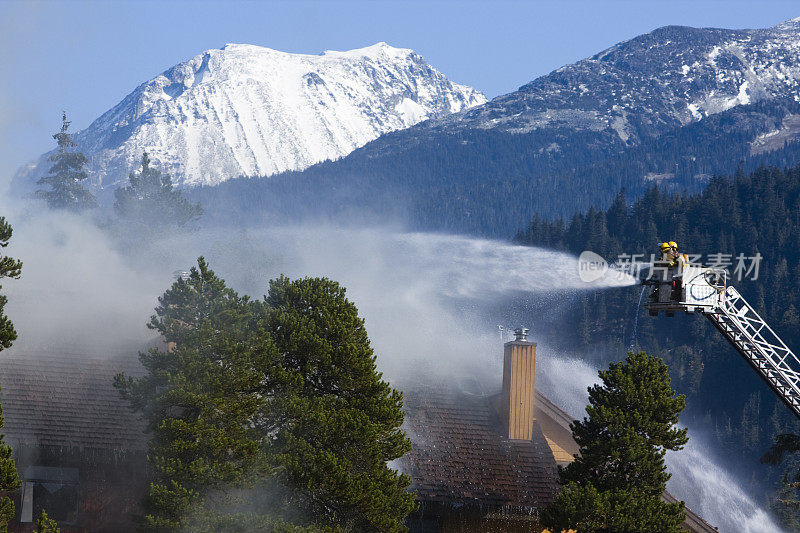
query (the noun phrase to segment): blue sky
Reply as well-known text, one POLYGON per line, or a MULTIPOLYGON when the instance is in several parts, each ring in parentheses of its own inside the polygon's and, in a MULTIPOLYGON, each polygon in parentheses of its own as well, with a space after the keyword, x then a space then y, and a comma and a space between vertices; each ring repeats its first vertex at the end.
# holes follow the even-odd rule
POLYGON ((13 170, 54 146, 50 135, 58 128, 61 109, 66 109, 75 128, 82 129, 137 86, 171 66, 206 50, 231 42, 255 44, 285 51, 316 54, 327 49, 344 50, 385 41, 397 47, 413 48, 453 81, 471 85, 492 97, 515 90, 519 86, 558 67, 578 60, 616 43, 667 24, 737 28, 767 27, 800 15, 800 1, 747 0, 685 1, 628 0, 492 1, 302 1, 219 2, 203 1, 34 1, 0 0, 0 178, 6 179, 13 170))

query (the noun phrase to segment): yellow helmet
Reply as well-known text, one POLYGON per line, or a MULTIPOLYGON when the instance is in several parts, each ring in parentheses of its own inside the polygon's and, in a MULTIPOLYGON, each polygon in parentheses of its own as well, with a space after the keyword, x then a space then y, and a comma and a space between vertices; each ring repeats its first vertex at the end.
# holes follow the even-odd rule
POLYGON ((666 242, 662 242, 660 246, 660 251, 663 252, 667 251, 670 247, 670 243, 666 242))
POLYGON ((676 242, 672 241, 671 241, 668 243, 669 247, 674 248, 677 250, 678 247, 676 242))

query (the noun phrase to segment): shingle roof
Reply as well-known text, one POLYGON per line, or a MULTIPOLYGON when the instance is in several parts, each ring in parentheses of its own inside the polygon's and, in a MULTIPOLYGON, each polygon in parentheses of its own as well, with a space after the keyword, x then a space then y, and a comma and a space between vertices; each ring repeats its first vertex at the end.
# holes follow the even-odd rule
POLYGON ((114 375, 119 372, 138 376, 142 371, 135 355, 124 358, 99 357, 80 354, 46 354, 20 353, 4 351, 0 355, 0 396, 6 425, 2 430, 8 443, 15 445, 70 447, 111 451, 141 451, 146 449, 146 438, 143 432, 144 425, 132 411, 113 386, 114 375))
POLYGON ((555 460, 538 425, 534 425, 534 437, 532 441, 510 440, 504 437, 490 397, 437 387, 404 388, 405 428, 413 443, 413 450, 399 461, 400 468, 412 476, 412 489, 416 490, 420 500, 458 507, 463 506, 498 507, 528 509, 538 508, 552 501, 557 490, 557 472, 555 460))

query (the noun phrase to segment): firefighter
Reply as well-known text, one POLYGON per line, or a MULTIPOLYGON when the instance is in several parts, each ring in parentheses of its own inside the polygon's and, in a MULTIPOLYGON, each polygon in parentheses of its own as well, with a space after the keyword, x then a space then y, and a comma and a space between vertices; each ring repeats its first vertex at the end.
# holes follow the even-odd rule
POLYGON ((668 244, 669 246, 669 250, 667 254, 667 257, 670 262, 670 267, 675 267, 684 266, 688 264, 688 257, 684 254, 679 254, 677 243, 671 240, 668 244))
POLYGON ((673 241, 666 243, 669 247, 666 256, 669 263, 669 269, 672 275, 672 285, 670 293, 670 299, 672 300, 679 301, 681 296, 681 279, 683 275, 682 267, 688 263, 687 257, 679 253, 677 243, 673 241))
POLYGON ((677 244, 674 242, 664 242, 660 244, 661 260, 664 262, 669 263, 669 267, 677 266, 677 262, 679 255, 677 249, 677 244))
MULTIPOLYGON (((661 255, 660 260, 661 264, 655 267, 650 276, 661 277, 662 281, 667 279, 667 268, 663 267, 665 263, 671 266, 673 259, 670 255, 671 246, 669 242, 662 242, 659 246, 659 250, 661 255)), ((651 296, 652 299, 657 300, 658 298, 659 285, 657 283, 651 296)))
POLYGON ((661 255, 661 261, 666 262, 670 261, 672 260, 668 258, 668 254, 669 252, 671 247, 669 242, 664 242, 660 244, 659 248, 661 255))

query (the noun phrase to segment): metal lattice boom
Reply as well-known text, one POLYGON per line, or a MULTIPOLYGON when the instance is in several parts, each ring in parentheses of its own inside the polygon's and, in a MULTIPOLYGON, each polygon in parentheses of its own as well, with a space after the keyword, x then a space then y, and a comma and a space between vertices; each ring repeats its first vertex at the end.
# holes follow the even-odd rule
POLYGON ((654 290, 645 305, 653 317, 663 311, 670 317, 674 312, 701 313, 705 315, 798 418, 800 418, 800 360, 795 355, 735 288, 727 285, 727 273, 721 269, 689 264, 677 266, 655 263, 654 267, 662 273, 659 277, 647 277, 642 284, 654 286, 654 290))
POLYGON ((719 296, 716 305, 701 311, 737 350, 793 412, 800 419, 800 361, 795 355, 734 287, 728 286, 719 296))

